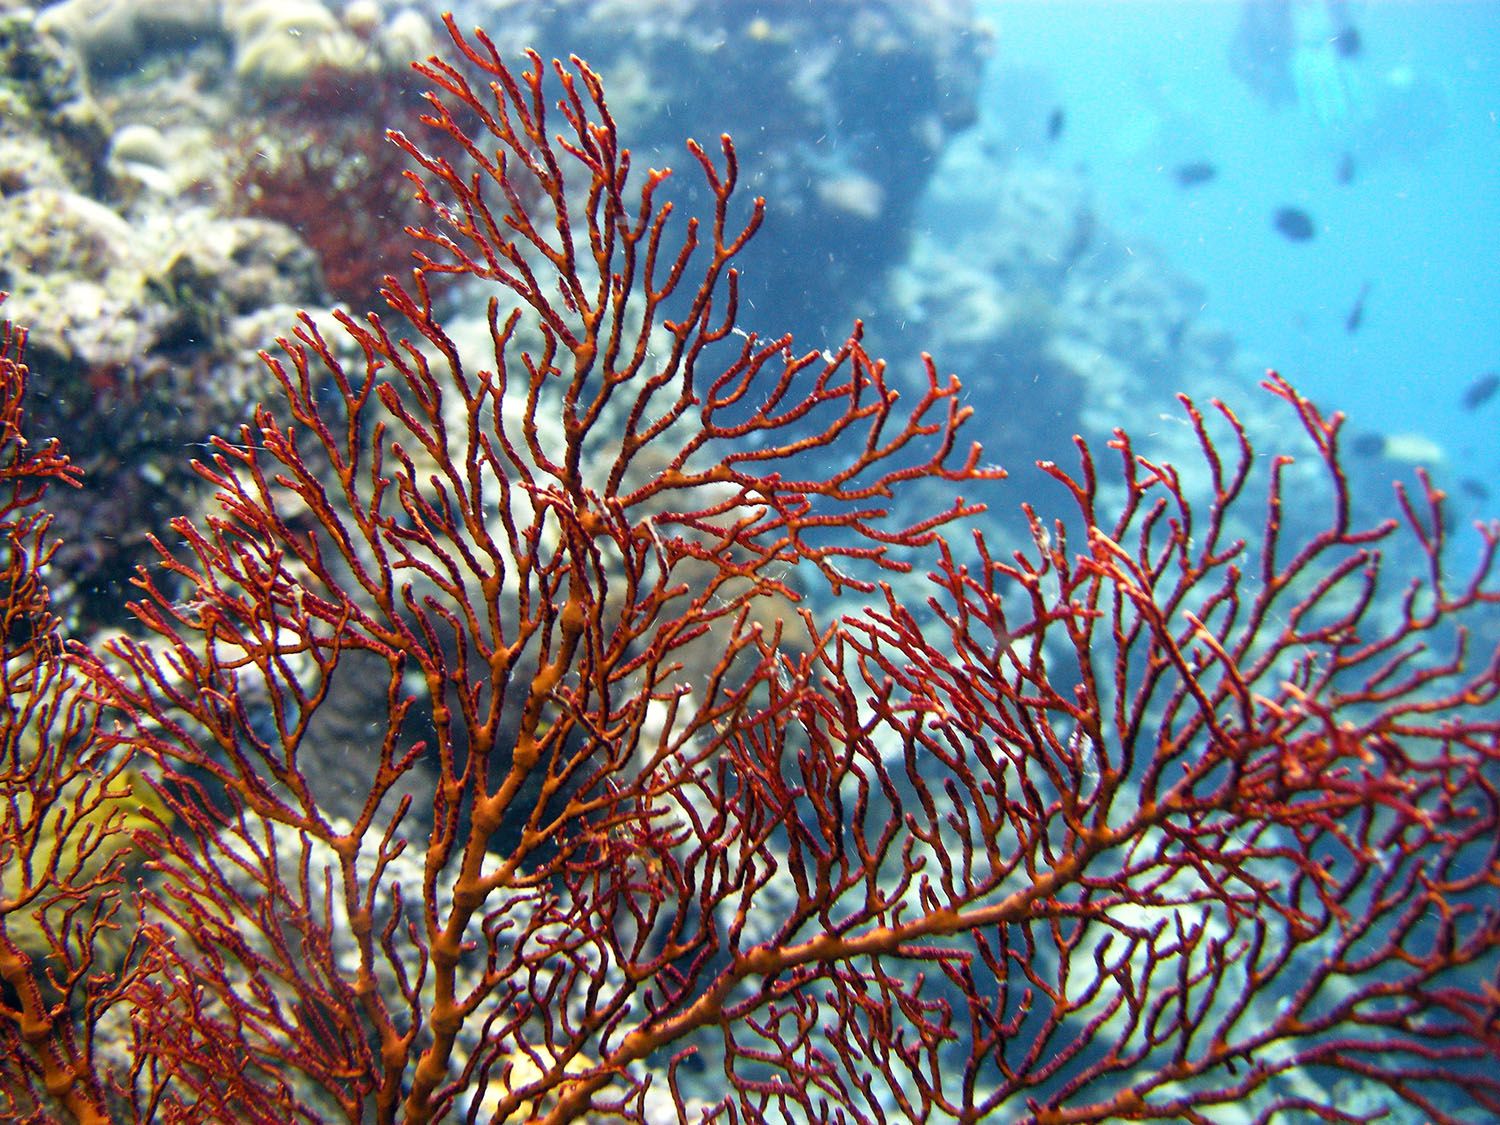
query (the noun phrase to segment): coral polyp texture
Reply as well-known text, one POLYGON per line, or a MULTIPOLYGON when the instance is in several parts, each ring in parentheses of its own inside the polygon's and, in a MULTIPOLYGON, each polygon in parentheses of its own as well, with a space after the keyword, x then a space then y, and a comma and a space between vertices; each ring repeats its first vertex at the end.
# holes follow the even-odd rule
POLYGON ((1275 376, 1266 381, 1309 454, 1263 458, 1229 407, 1181 401, 1194 464, 1159 464, 1117 432, 1103 461, 1085 443, 1041 472, 1065 511, 1025 506, 1027 542, 991 544, 975 494, 1000 475, 962 435, 972 411, 932 363, 899 394, 854 330, 839 347, 807 353, 739 327, 735 256, 760 225, 763 202, 737 199, 734 145, 687 148, 709 209, 694 218, 673 213, 667 172, 631 168, 596 76, 584 63, 506 65, 488 37, 449 25, 454 50, 417 67, 432 91, 420 134, 393 133, 426 214, 408 276, 387 279, 385 314, 303 320, 264 357, 278 393, 196 468, 217 492, 212 513, 161 529, 158 564, 139 573, 134 629, 109 646, 65 645, 46 609, 46 486, 76 476, 54 446, 23 441, 19 350, 4 352, 5 622, 0 921, 0 1115, 27 1120, 302 1121, 1369 1120, 1386 1110, 1457 1123, 1500 1113, 1500 680, 1493 526, 1471 577, 1448 576, 1440 496, 1423 477, 1376 527, 1356 525, 1339 453, 1339 425, 1275 376), (461 341, 433 290, 488 293, 486 332, 461 341), (1294 481, 1301 509, 1320 480, 1326 520, 1282 528, 1294 481))

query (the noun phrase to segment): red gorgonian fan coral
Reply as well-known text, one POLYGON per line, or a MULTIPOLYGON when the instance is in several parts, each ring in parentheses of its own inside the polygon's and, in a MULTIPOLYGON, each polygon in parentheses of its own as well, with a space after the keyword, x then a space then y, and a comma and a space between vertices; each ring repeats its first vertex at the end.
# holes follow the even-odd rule
POLYGON ((30 374, 22 359, 23 331, 0 323, 0 640, 0 1120, 37 1121, 36 1088, 52 1091, 58 1109, 79 1120, 99 1120, 105 1094, 95 1053, 94 1022, 123 995, 122 964, 141 964, 130 953, 130 928, 124 885, 127 866, 136 855, 131 831, 146 824, 155 801, 129 770, 129 759, 109 753, 84 679, 65 656, 61 631, 43 577, 54 550, 43 500, 50 485, 77 485, 79 475, 55 440, 27 440, 23 405, 30 374))
MULTIPOLYGON (((130 1017, 132 1068, 110 1094, 161 1120, 1027 1120, 1276 1118, 1360 1121, 1401 1102, 1440 1122, 1500 1111, 1499 649, 1464 632, 1500 600, 1487 578, 1500 530, 1488 529, 1478 578, 1447 586, 1436 493, 1398 494, 1421 579, 1383 596, 1381 545, 1398 527, 1355 528, 1331 420, 1277 379, 1269 384, 1310 439, 1332 503, 1323 531, 1283 543, 1284 459, 1272 462, 1261 542, 1233 537, 1249 509, 1252 450, 1232 412, 1185 405, 1209 483, 1198 504, 1178 473, 1116 439, 1124 507, 1107 510, 1089 449, 1073 473, 1047 466, 1076 509, 1056 524, 1031 512, 1032 543, 1002 558, 978 534, 968 563, 942 534, 979 513, 960 499, 909 522, 910 489, 989 476, 957 434, 969 411, 930 365, 914 403, 899 398, 854 335, 834 352, 804 354, 738 329, 732 257, 760 223, 760 201, 736 219, 734 152, 691 149, 714 204, 703 223, 672 217, 659 172, 632 175, 595 75, 582 64, 508 71, 485 36, 453 36, 461 61, 420 67, 435 90, 426 124, 474 161, 466 174, 402 136, 433 218, 409 287, 391 283, 387 300, 414 343, 375 315, 326 334, 309 318, 269 361, 285 393, 201 468, 219 491, 216 516, 178 520, 136 614, 149 636, 79 660, 120 720, 115 741, 157 785, 140 939, 117 988, 130 1017), (478 355, 455 342, 428 298, 434 273, 491 284, 487 338, 478 355), (322 714, 349 691, 377 703, 340 779, 313 770, 322 714), (933 571, 917 598, 909 563, 933 571)), ((105 1094, 54 1066, 47 1087, 102 1112, 105 1094)))

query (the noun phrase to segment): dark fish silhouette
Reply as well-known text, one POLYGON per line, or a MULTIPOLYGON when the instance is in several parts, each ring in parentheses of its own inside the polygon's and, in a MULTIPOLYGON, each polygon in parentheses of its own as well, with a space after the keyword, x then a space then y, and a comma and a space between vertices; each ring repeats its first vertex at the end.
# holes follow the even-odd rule
POLYGON ((1461 399, 1461 405, 1466 410, 1474 410, 1488 401, 1500 390, 1500 373, 1490 371, 1476 378, 1465 390, 1461 399))
POLYGON ((1311 240, 1315 234, 1315 226, 1309 215, 1301 209, 1290 207, 1283 207, 1274 212, 1273 223, 1276 230, 1289 240, 1298 242, 1311 240))
POLYGON ((1362 284, 1355 301, 1346 318, 1345 324, 1346 332, 1351 333, 1357 332, 1363 321, 1366 300, 1371 288, 1371 284, 1368 280, 1362 284))
POLYGON ((1361 54, 1363 46, 1361 33, 1351 20, 1348 0, 1325 0, 1327 13, 1334 32, 1331 45, 1339 57, 1352 60, 1361 54))
POLYGON ((1336 182, 1342 185, 1346 185, 1352 182, 1355 176, 1356 166, 1352 153, 1345 152, 1341 157, 1335 169, 1335 176, 1336 182))
POLYGON ((1046 135, 1049 142, 1058 140, 1064 131, 1066 123, 1065 111, 1060 107, 1053 110, 1047 121, 1046 135))
POLYGON ((1182 188, 1192 187, 1209 181, 1216 177, 1217 169, 1214 164, 1206 162, 1190 162, 1178 166, 1175 170, 1174 175, 1177 182, 1182 188))
POLYGON ((1488 500, 1491 494, 1490 489, 1483 482, 1471 477, 1460 478, 1459 484, 1464 493, 1472 498, 1482 501, 1488 500))
POLYGON ((1386 439, 1384 435, 1376 432, 1365 432, 1354 435, 1350 444, 1351 451, 1357 456, 1365 458, 1372 458, 1384 455, 1386 447, 1386 439))

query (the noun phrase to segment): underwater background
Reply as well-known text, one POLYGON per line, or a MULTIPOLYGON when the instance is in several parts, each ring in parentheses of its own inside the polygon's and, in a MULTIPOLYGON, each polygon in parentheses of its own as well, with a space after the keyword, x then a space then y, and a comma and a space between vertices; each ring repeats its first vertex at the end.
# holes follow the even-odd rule
MULTIPOLYGON (((1482 2, 991 0, 471 0, 454 6, 459 27, 483 26, 510 57, 580 55, 599 71, 636 168, 675 166, 680 215, 705 204, 682 141, 732 134, 741 158, 740 208, 764 195, 766 225, 743 254, 742 328, 767 337, 793 331, 801 348, 837 347, 857 316, 897 378, 921 383, 921 351, 988 405, 974 435, 1015 480, 990 502, 998 520, 1031 494, 1033 460, 1066 456, 1076 433, 1098 443, 1122 425, 1142 440, 1158 436, 1179 392, 1226 398, 1252 427, 1267 402, 1256 384, 1274 367, 1325 409, 1346 411, 1345 458, 1370 518, 1390 512, 1390 482, 1426 466, 1449 496, 1458 570, 1500 488, 1500 330, 1495 313, 1500 196, 1489 183, 1500 156, 1496 5, 1482 2)), ((37 424, 58 434, 89 475, 88 492, 59 498, 60 558, 83 624, 114 620, 135 565, 150 557, 143 532, 203 501, 186 461, 210 433, 232 433, 269 389, 256 354, 303 309, 379 307, 380 278, 411 260, 405 223, 419 222, 388 127, 421 133, 411 62, 442 47, 441 4, 337 0, 63 0, 39 8, 0 0, 0 282, 10 319, 30 326, 37 424)), ((452 313, 479 325, 483 294, 458 294, 452 313)), ((1180 434, 1166 433, 1152 455, 1192 458, 1180 434)))
MULTIPOLYGON (((1425 468, 1448 494, 1455 529, 1495 515, 1500 486, 1500 264, 1500 119, 1500 6, 1488 3, 1231 0, 1161 3, 1126 0, 472 0, 455 6, 460 27, 485 26, 505 53, 579 54, 598 69, 636 170, 674 164, 679 214, 701 212, 706 198, 682 139, 732 133, 741 159, 741 219, 753 194, 767 198, 766 226, 745 253, 740 327, 767 338, 795 330, 798 351, 836 349, 858 317, 896 384, 921 389, 923 351, 961 378, 976 413, 969 432, 1013 479, 974 487, 1002 528, 1026 499, 1050 515, 1038 458, 1069 459, 1075 433, 1102 449, 1116 426, 1131 430, 1148 456, 1191 465, 1203 489, 1202 453, 1174 398, 1179 392, 1231 402, 1262 453, 1308 447, 1257 383, 1273 367, 1324 408, 1349 414, 1344 447, 1364 524, 1392 514, 1391 481, 1425 468)), ((0 0, 0 289, 12 292, 3 314, 29 327, 33 421, 84 467, 85 490, 56 490, 55 597, 75 636, 88 641, 124 627, 130 576, 170 517, 213 510, 209 492, 187 466, 213 433, 230 435, 275 390, 255 352, 292 327, 296 309, 376 308, 382 275, 409 262, 410 191, 385 128, 407 129, 422 143, 407 61, 446 47, 437 4, 376 0, 70 0, 34 6, 0 0)), ((314 758, 361 799, 351 755, 369 721, 370 699, 350 699, 314 758)), ((487 343, 483 292, 458 289, 438 295, 459 346, 487 343)), ((903 519, 943 509, 951 496, 912 491, 903 519)), ((1322 510, 1289 512, 1288 537, 1324 526, 1322 510)), ((1479 537, 1459 534, 1450 569, 1464 575, 1479 537)), ((1228 530, 1254 542, 1262 527, 1249 521, 1228 530)))
POLYGON ((996 53, 985 76, 979 130, 988 143, 1082 170, 1113 238, 1158 249, 1170 264, 1203 285, 1203 313, 1229 329, 1247 361, 1277 369, 1322 405, 1346 411, 1354 433, 1412 437, 1396 459, 1428 460, 1453 498, 1458 523, 1493 515, 1500 476, 1499 403, 1475 404, 1500 362, 1500 193, 1493 184, 1500 146, 1500 5, 1460 0, 1266 3, 989 0, 978 7, 998 28, 996 53), (1291 207, 1311 218, 1314 236, 1297 242, 1275 228, 1274 214, 1291 207))

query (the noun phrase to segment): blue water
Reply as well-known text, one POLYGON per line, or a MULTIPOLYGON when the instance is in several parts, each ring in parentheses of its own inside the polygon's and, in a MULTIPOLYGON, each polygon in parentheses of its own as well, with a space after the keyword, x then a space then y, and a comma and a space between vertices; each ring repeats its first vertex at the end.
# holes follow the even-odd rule
MULTIPOLYGON (((1123 0, 989 0, 978 5, 998 33, 981 126, 1002 141, 1088 173, 1099 212, 1118 239, 1152 245, 1206 290, 1205 316, 1231 330, 1247 358, 1282 371, 1324 406, 1346 410, 1356 430, 1420 434, 1440 444, 1448 464, 1436 466, 1440 482, 1452 490, 1465 477, 1500 495, 1500 398, 1470 412, 1459 406, 1465 388, 1486 371, 1500 369, 1500 189, 1500 3, 1430 1, 1347 4, 1347 21, 1359 31, 1359 53, 1342 57, 1324 35, 1330 18, 1323 0, 1295 0, 1298 63, 1309 76, 1300 97, 1274 106, 1233 72, 1229 59, 1243 10, 1238 2, 1127 2, 1123 0), (1271 215, 1283 205, 1302 209, 1315 222, 1315 238, 1294 243, 1272 228, 1271 215), (1180 187, 1173 171, 1188 162, 1211 162, 1218 175, 1195 188, 1180 187), (1353 333, 1345 325, 1362 288, 1369 285, 1361 323, 1353 333), (1046 124, 1060 109, 1062 129, 1049 141, 1046 124)), ((1495 514, 1496 500, 1464 495, 1456 513, 1462 521, 1495 514)))

